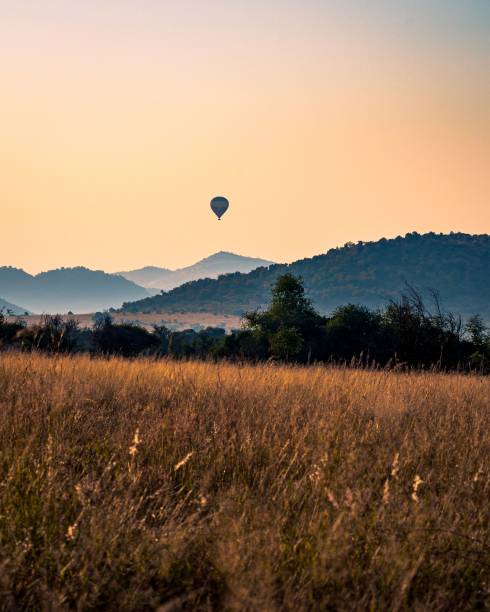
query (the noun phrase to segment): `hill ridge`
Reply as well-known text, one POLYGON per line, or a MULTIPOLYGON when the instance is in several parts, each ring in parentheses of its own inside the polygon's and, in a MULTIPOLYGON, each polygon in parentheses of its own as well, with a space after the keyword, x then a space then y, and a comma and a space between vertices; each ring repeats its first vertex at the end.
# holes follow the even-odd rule
POLYGON ((264 265, 269 265, 273 262, 260 258, 244 256, 227 251, 218 251, 190 265, 175 269, 161 268, 149 266, 125 272, 119 272, 118 274, 151 290, 164 290, 168 291, 187 282, 204 278, 215 278, 224 273, 230 273, 238 271, 247 272, 264 265))
POLYGON ((109 274, 101 270, 91 270, 83 266, 57 268, 32 275, 19 268, 15 268, 11 266, 2 266, 0 270, 0 294, 2 298, 10 302, 24 304, 29 311, 41 313, 65 313, 71 310, 78 313, 91 312, 121 305, 125 300, 138 299, 145 297, 149 294, 145 289, 122 277, 109 274))
POLYGON ((6 314, 19 315, 27 315, 31 312, 22 307, 12 303, 0 297, 0 313, 6 314))
POLYGON ((189 282, 166 293, 123 305, 124 310, 149 312, 161 310, 187 311, 202 310, 232 314, 241 314, 247 310, 258 308, 266 303, 271 285, 277 276, 287 271, 303 277, 307 291, 315 306, 322 312, 329 312, 339 305, 347 303, 361 303, 370 307, 379 307, 389 299, 395 298, 408 282, 424 290, 434 289, 439 291, 444 306, 466 316, 478 312, 490 321, 490 236, 486 234, 471 235, 460 232, 445 234, 409 232, 404 236, 367 242, 347 243, 343 246, 331 248, 325 253, 286 264, 276 264, 256 269, 246 274, 236 273, 223 275, 216 279, 207 279, 189 282))

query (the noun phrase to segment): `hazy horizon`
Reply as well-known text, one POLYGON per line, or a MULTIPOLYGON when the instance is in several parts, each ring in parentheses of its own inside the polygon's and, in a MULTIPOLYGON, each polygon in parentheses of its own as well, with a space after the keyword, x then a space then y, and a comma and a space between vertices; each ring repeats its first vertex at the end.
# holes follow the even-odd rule
MULTIPOLYGON (((171 267, 164 264, 166 263, 148 263, 129 269, 125 269, 116 266, 114 269, 104 268, 91 268, 83 263, 76 264, 72 266, 69 266, 62 263, 52 268, 47 268, 38 270, 23 268, 7 262, 0 262, 0 268, 3 266, 10 266, 16 268, 22 269, 26 272, 32 275, 56 269, 82 267, 91 269, 95 271, 102 271, 113 274, 124 272, 128 272, 147 267, 154 267, 171 271, 177 271, 191 266, 211 256, 218 254, 223 251, 217 251, 203 256, 177 267, 171 267)), ((262 257, 259 255, 250 255, 228 251, 226 251, 227 253, 251 259, 258 259, 267 260, 267 258, 262 257)), ((291 263, 289 262, 280 262, 274 261, 271 263, 291 263)))
POLYGON ((13 265, 31 272, 78 265, 114 272, 153 265, 178 269, 221 250, 284 263, 311 256, 351 241, 367 241, 417 231, 490 233, 490 78, 490 3, 483 0, 416 0, 408 6, 401 0, 373 0, 360 5, 352 0, 287 0, 280 2, 206 0, 156 1, 32 0, 28 3, 0 3, 0 72, 4 89, 0 101, 2 179, 0 187, 3 232, 0 247, 0 265, 13 265), (211 212, 208 201, 218 193, 229 197, 230 209, 219 223, 211 212))

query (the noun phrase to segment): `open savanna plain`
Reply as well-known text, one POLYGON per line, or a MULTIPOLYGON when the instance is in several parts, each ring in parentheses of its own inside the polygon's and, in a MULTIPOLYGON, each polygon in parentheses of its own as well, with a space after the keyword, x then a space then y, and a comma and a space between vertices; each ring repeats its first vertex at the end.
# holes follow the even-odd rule
POLYGON ((0 356, 0 609, 5 610, 147 610, 451 610, 488 609, 490 605, 490 379, 473 375, 368 371, 327 367, 258 366, 168 361, 128 361, 6 353, 0 356))
MULTIPOLYGON (((203 328, 208 326, 215 327, 221 327, 227 330, 238 329, 242 326, 241 318, 237 316, 225 314, 217 314, 209 312, 138 313, 113 312, 111 317, 115 323, 133 323, 150 330, 156 325, 164 325, 176 330, 180 330, 197 327, 203 328)), ((60 315, 64 321, 75 321, 83 328, 91 328, 94 324, 94 317, 95 313, 86 314, 60 315)), ((14 322, 20 320, 25 321, 28 326, 40 325, 45 315, 27 315, 22 317, 12 316, 8 317, 9 322, 14 322)))

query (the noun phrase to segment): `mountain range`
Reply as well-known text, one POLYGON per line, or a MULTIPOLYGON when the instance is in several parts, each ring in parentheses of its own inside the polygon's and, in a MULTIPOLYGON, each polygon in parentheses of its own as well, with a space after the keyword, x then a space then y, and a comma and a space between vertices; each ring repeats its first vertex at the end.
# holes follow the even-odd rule
POLYGON ((156 267, 148 267, 118 274, 110 274, 81 267, 63 268, 32 275, 19 268, 7 267, 0 267, 0 309, 9 309, 16 314, 24 314, 27 310, 37 313, 66 313, 70 311, 79 314, 120 307, 123 302, 141 299, 155 294, 164 288, 170 289, 190 280, 207 277, 214 278, 221 274, 238 270, 247 272, 261 265, 270 264, 265 260, 241 256, 230 253, 219 252, 185 268, 174 270, 156 267), (13 304, 19 303, 26 307, 18 307, 13 304))
POLYGON ((464 316, 479 313, 490 322, 490 235, 444 234, 427 233, 422 235, 414 232, 393 239, 382 239, 376 242, 348 243, 342 247, 330 249, 327 253, 288 264, 277 264, 259 268, 247 273, 227 274, 216 279, 207 279, 189 282, 166 293, 123 305, 123 310, 130 312, 208 311, 229 314, 241 314, 248 310, 259 308, 268 302, 272 284, 279 275, 289 272, 302 277, 308 294, 316 308, 326 314, 338 306, 349 303, 362 304, 376 309, 391 299, 396 299, 408 284, 418 289, 429 299, 432 291, 438 292, 444 308, 464 316))
POLYGON ((201 260, 194 264, 186 267, 174 270, 153 266, 148 266, 135 270, 117 273, 125 278, 151 290, 163 290, 168 291, 185 283, 195 280, 206 278, 216 278, 221 275, 233 272, 247 273, 259 267, 272 265, 273 262, 258 258, 247 257, 228 252, 221 251, 201 260))
POLYGON ((10 267, 0 267, 0 295, 7 300, 25 305, 29 310, 38 313, 64 313, 71 311, 78 313, 92 312, 120 305, 126 300, 135 300, 148 296, 148 292, 143 288, 121 277, 99 271, 93 271, 83 267, 57 269, 35 275, 30 275, 21 269, 10 267))

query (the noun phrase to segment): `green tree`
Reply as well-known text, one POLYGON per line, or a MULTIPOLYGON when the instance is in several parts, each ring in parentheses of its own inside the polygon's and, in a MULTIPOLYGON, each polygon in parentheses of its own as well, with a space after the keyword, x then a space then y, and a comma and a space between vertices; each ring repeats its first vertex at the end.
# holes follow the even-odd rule
POLYGON ((470 355, 470 363, 473 368, 487 370, 490 366, 490 336, 489 331, 482 318, 480 315, 474 315, 468 319, 465 328, 465 330, 475 348, 474 352, 470 355))
POLYGON ((488 333, 488 329, 480 315, 474 315, 469 318, 464 329, 470 338, 471 342, 478 348, 482 348, 489 341, 490 337, 488 333))
POLYGON ((273 355, 283 359, 288 360, 298 355, 302 350, 304 343, 303 339, 296 329, 289 328, 281 329, 274 334, 272 336, 270 340, 270 348, 273 355))
POLYGON ((379 314, 361 305, 348 304, 335 309, 331 316, 326 320, 326 335, 329 357, 342 360, 350 360, 354 357, 358 359, 362 356, 366 358, 376 358, 381 318, 379 314))
POLYGON ((294 358, 303 362, 318 357, 318 350, 321 344, 324 320, 314 309, 310 300, 306 297, 302 279, 288 273, 277 279, 272 289, 271 301, 269 307, 264 311, 255 311, 245 314, 245 320, 246 326, 262 335, 267 339, 270 355, 286 360, 294 358))

